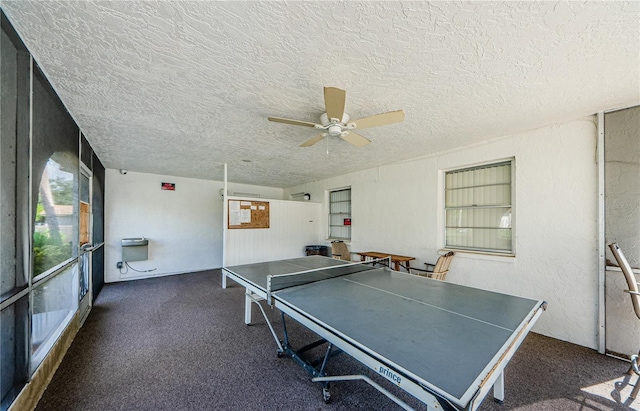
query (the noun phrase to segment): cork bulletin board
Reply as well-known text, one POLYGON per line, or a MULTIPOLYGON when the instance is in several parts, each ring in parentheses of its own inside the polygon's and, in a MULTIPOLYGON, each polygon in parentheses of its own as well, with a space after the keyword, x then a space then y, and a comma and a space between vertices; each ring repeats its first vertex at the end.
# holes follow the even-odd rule
POLYGON ((228 229, 254 229, 269 228, 270 221, 269 212, 269 202, 261 201, 239 200, 228 200, 228 229))

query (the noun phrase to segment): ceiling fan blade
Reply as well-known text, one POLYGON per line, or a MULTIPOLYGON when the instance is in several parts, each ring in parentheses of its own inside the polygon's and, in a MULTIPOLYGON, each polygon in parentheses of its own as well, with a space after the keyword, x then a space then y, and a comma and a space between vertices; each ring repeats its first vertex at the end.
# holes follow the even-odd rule
POLYGON ((397 111, 394 111, 380 114, 363 118, 349 122, 357 124, 355 128, 360 129, 385 125, 404 121, 404 113, 401 109, 397 111))
POLYGON ((329 119, 335 118, 342 122, 344 112, 346 95, 346 91, 344 90, 332 87, 324 87, 325 106, 327 115, 329 119))
POLYGON ((325 136, 325 133, 322 133, 309 140, 300 145, 300 147, 308 147, 313 145, 317 143, 322 140, 325 136))
POLYGON ((364 137, 351 131, 350 130, 346 136, 341 136, 344 140, 357 147, 362 147, 370 143, 371 143, 371 141, 364 137))
POLYGON ((282 118, 274 117, 268 117, 268 121, 283 123, 293 125, 309 127, 315 127, 316 124, 314 123, 301 121, 282 118))

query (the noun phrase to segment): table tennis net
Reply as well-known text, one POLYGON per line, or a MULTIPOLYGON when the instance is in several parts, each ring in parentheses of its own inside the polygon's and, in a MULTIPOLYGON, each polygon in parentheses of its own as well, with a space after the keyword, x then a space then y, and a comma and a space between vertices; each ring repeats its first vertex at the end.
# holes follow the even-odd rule
POLYGON ((332 278, 334 278, 365 271, 379 269, 375 264, 382 264, 387 265, 387 259, 379 259, 375 260, 353 263, 347 263, 343 265, 313 269, 292 273, 277 275, 269 275, 267 281, 267 293, 269 294, 273 292, 293 287, 312 283, 332 278))

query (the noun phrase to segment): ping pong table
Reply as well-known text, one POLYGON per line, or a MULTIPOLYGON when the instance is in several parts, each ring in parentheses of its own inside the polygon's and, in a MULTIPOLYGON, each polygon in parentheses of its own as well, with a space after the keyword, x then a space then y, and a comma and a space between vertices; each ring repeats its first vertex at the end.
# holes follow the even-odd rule
POLYGON ((493 386, 495 400, 501 402, 504 398, 504 369, 546 306, 545 302, 478 289, 398 272, 366 263, 351 263, 320 256, 298 258, 228 267, 223 267, 223 274, 246 288, 245 323, 251 324, 251 304, 256 303, 262 312, 278 347, 278 356, 290 356, 312 377, 312 381, 322 383, 324 400, 330 400, 329 383, 336 381, 363 380, 405 409, 413 409, 393 393, 365 375, 328 376, 326 372, 327 361, 336 353, 344 352, 426 405, 428 409, 461 410, 475 410, 493 386), (285 314, 321 337, 319 341, 297 350, 290 346, 285 320, 285 314), (284 339, 279 340, 260 303, 263 299, 281 311, 284 339), (329 346, 320 361, 312 362, 302 357, 306 351, 325 343, 329 346))

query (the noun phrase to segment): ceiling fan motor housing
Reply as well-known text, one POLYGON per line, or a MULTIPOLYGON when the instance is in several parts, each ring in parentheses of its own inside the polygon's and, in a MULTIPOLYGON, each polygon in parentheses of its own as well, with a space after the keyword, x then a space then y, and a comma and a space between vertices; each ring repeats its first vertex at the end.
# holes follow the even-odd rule
POLYGON ((342 126, 335 124, 337 125, 333 125, 329 126, 328 131, 329 135, 334 136, 340 136, 343 130, 342 126))
MULTIPOLYGON (((328 126, 333 123, 332 122, 328 117, 327 113, 323 113, 320 119, 323 126, 328 126)), ((343 113, 342 121, 341 121, 336 124, 341 124, 343 125, 347 124, 350 119, 349 115, 345 113, 343 113)))

